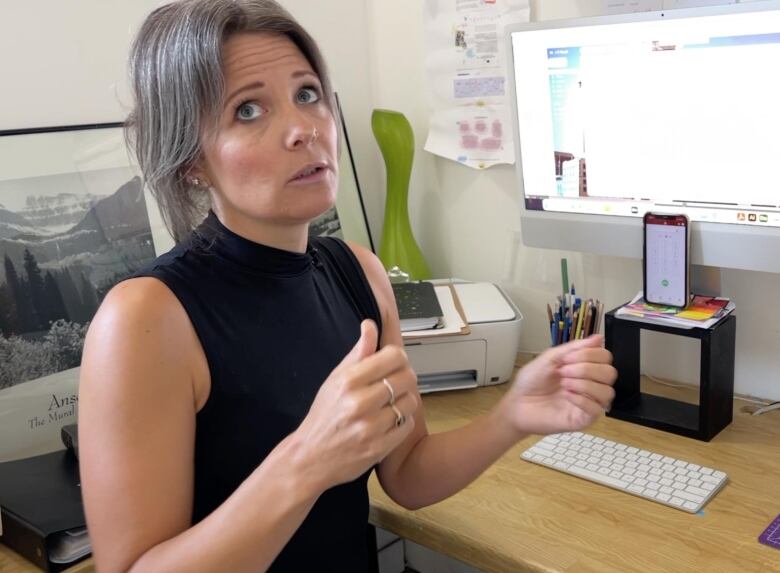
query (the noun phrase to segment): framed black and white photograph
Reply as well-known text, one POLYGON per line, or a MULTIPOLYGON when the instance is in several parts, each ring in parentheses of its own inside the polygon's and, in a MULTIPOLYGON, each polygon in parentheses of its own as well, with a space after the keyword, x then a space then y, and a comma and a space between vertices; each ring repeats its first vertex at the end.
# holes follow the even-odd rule
POLYGON ((153 227, 159 237, 159 223, 152 224, 139 172, 132 165, 126 150, 122 126, 110 124, 7 132, 0 132, 0 405, 5 418, 0 436, 0 461, 10 449, 38 443, 40 436, 76 418, 78 372, 84 340, 90 321, 110 288, 155 258, 153 227), (1 435, 13 436, 14 444, 4 444, 1 435))

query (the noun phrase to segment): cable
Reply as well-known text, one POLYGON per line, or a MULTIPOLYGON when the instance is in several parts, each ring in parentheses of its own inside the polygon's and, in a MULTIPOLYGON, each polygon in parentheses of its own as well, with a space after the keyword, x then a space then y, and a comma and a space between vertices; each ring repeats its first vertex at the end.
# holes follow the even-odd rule
POLYGON ((758 409, 752 413, 753 417, 767 412, 773 410, 780 409, 780 401, 774 402, 758 409))
POLYGON ((648 374, 644 374, 645 377, 659 384, 670 387, 675 388, 689 388, 693 385, 683 384, 676 384, 666 381, 660 379, 648 374))

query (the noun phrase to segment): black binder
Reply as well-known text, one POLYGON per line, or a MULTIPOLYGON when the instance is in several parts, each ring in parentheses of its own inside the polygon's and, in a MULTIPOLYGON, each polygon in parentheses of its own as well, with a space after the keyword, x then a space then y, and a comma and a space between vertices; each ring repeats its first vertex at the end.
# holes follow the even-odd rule
POLYGON ((401 330, 406 331, 438 328, 443 326, 443 313, 432 283, 420 281, 422 282, 396 283, 391 283, 399 313, 401 330))
POLYGON ((77 533, 86 526, 80 489, 78 462, 72 453, 65 451, 51 453, 20 460, 0 463, 0 518, 2 522, 2 534, 0 541, 22 556, 49 572, 57 572, 68 567, 90 554, 82 552, 78 557, 63 563, 52 562, 50 558, 56 552, 64 537, 71 538, 66 532, 77 533))

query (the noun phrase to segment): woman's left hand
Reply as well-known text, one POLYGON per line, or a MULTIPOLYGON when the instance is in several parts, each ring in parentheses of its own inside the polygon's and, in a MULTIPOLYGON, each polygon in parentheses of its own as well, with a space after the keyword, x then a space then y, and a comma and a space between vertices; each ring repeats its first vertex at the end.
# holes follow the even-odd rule
POLYGON ((618 373, 611 364, 613 355, 602 347, 603 337, 597 334, 588 338, 571 342, 549 349, 519 370, 509 391, 500 405, 502 415, 518 433, 546 434, 583 429, 590 425, 610 407, 614 394, 613 386, 618 373))

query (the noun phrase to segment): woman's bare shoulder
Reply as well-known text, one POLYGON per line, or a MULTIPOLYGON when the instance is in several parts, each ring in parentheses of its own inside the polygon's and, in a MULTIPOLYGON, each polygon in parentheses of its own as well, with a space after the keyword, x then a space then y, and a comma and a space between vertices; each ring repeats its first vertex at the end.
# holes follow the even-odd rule
POLYGON ((391 289, 387 273, 380 259, 369 249, 357 243, 346 241, 346 243, 357 259, 377 298, 386 298, 387 294, 391 289))
POLYGON ((115 364, 125 364, 128 372, 139 374, 153 363, 157 365, 152 371, 161 373, 160 364, 167 364, 166 372, 170 375, 177 371, 179 376, 192 382, 197 410, 201 407, 208 395, 208 369, 202 347, 186 312, 174 293, 160 280, 150 277, 139 277, 123 281, 109 291, 90 325, 85 343, 84 366, 89 367, 90 363, 101 363, 110 355, 115 364))

